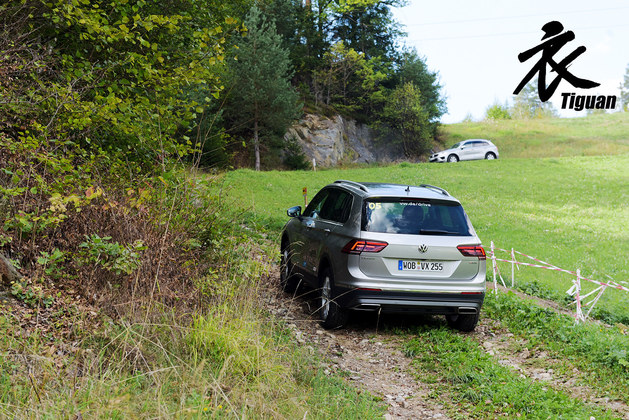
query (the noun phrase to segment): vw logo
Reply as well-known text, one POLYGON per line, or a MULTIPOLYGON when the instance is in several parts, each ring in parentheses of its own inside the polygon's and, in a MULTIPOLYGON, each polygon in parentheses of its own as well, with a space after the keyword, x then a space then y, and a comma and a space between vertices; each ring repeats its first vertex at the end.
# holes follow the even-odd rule
POLYGON ((424 244, 423 244, 419 246, 418 249, 420 253, 426 253, 428 249, 426 245, 424 244))

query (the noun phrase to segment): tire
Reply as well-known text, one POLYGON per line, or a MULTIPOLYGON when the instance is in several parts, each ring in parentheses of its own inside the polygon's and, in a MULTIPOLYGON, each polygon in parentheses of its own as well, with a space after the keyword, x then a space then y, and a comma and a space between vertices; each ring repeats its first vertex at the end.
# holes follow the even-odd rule
POLYGON ((474 330, 478 322, 479 318, 479 314, 460 314, 456 315, 446 315, 446 319, 447 323, 450 328, 456 329, 462 332, 470 332, 474 330))
POLYGON ((489 160, 493 160, 496 159, 496 155, 492 152, 488 152, 485 156, 485 159, 489 160))
POLYGON ((288 293, 292 293, 296 291, 297 287, 297 281, 296 277, 293 272, 294 268, 290 260, 290 256, 289 245, 287 242, 283 242, 281 250, 280 275, 280 285, 283 291, 288 293))
POLYGON ((458 162, 459 160, 458 156, 454 154, 448 155, 447 162, 454 163, 458 162))
POLYGON ((336 329, 344 326, 347 321, 348 315, 348 310, 344 308, 336 301, 337 293, 334 283, 333 273, 330 267, 326 267, 321 273, 320 290, 319 311, 320 321, 323 328, 328 329, 336 329))

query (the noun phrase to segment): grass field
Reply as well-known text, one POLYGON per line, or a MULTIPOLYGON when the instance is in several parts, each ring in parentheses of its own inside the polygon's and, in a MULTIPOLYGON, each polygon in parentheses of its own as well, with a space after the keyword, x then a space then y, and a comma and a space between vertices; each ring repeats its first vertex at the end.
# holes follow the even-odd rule
MULTIPOLYGON (((515 249, 569 270, 581 269, 582 275, 599 280, 629 281, 627 254, 629 247, 629 154, 610 156, 593 156, 533 159, 500 159, 496 161, 477 161, 454 164, 402 164, 384 167, 285 172, 275 171, 256 173, 247 169, 225 173, 222 184, 223 192, 232 207, 240 212, 240 221, 268 232, 270 237, 276 237, 287 218, 285 210, 292 205, 303 205, 302 188, 307 186, 310 199, 322 187, 338 178, 359 181, 377 181, 416 185, 426 183, 442 186, 461 201, 485 246, 494 241, 498 247, 515 249)), ((516 283, 532 293, 562 301, 573 279, 568 275, 531 268, 524 268, 516 272, 516 283)), ((611 322, 629 320, 629 294, 614 289, 605 293, 598 305, 598 316, 611 322)), ((510 273, 510 266, 502 264, 503 274, 510 273)), ((584 292, 594 287, 584 283, 584 292)))
POLYGON ((443 126, 442 132, 447 146, 468 138, 486 138, 492 140, 499 148, 502 158, 529 157, 556 157, 606 155, 621 154, 629 152, 629 113, 614 113, 612 114, 596 115, 580 118, 563 118, 520 120, 502 120, 452 124, 443 126))
POLYGON ((431 385, 431 398, 444 402, 452 418, 459 419, 477 418, 481 419, 505 417, 512 418, 520 417, 540 419, 579 418, 613 419, 615 415, 601 407, 586 404, 563 391, 556 390, 539 381, 519 376, 517 372, 499 363, 471 338, 461 334, 454 334, 446 327, 423 326, 407 332, 412 337, 406 344, 404 350, 407 356, 412 358, 417 378, 431 385))

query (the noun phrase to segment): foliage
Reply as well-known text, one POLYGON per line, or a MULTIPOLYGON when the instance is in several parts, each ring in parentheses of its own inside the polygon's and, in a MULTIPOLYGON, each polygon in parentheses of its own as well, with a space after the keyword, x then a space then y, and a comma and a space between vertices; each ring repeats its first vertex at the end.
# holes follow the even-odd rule
POLYGON ((623 81, 620 86, 620 100, 621 110, 625 111, 629 110, 629 65, 628 65, 625 73, 623 81))
POLYGON ((250 11, 245 21, 248 31, 237 43, 229 66, 230 84, 238 87, 230 92, 227 109, 230 123, 246 128, 247 138, 253 137, 256 170, 260 170, 260 146, 266 136, 276 133, 284 133, 291 122, 301 114, 301 106, 297 103, 298 97, 289 80, 292 72, 287 50, 282 48, 280 38, 277 34, 273 23, 269 23, 255 5, 250 11))
POLYGON ((392 127, 399 130, 405 154, 410 157, 419 155, 429 150, 432 140, 432 124, 430 123, 428 114, 424 109, 422 105, 422 97, 421 93, 411 81, 393 90, 385 106, 383 114, 383 119, 392 127))
POLYGON ((37 258, 37 263, 44 267, 45 274, 54 278, 58 278, 63 275, 62 270, 60 264, 64 262, 67 258, 66 253, 62 251, 55 247, 50 253, 46 251, 40 251, 41 256, 37 258))
POLYGON ((397 86, 407 83, 413 83, 420 91, 422 95, 422 105, 426 112, 431 123, 437 123, 443 114, 447 113, 446 98, 442 95, 438 72, 429 71, 425 58, 420 57, 415 50, 406 50, 400 55, 397 65, 397 70, 393 78, 393 80, 397 86))
POLYGON ((511 114, 508 106, 499 104, 500 103, 496 103, 487 108, 486 113, 486 119, 491 120, 498 120, 511 119, 511 114))
POLYGON ((102 199, 102 188, 93 185, 92 174, 107 170, 106 166, 111 165, 108 169, 115 173, 118 164, 123 165, 119 160, 111 158, 101 150, 86 151, 74 142, 69 141, 63 142, 32 135, 28 132, 19 136, 16 142, 0 134, 0 191, 2 195, 0 202, 3 235, 11 238, 24 239, 50 234, 73 214, 77 214, 84 208, 102 199))
POLYGON ((112 238, 107 236, 102 238, 96 234, 86 236, 86 240, 79 245, 81 249, 78 254, 83 263, 92 264, 99 266, 118 275, 124 273, 128 275, 131 274, 140 267, 140 252, 146 249, 142 240, 136 240, 133 244, 123 245, 116 242, 110 242, 112 238))
POLYGON ((510 113, 513 118, 520 119, 543 118, 547 118, 558 117, 557 112, 550 101, 543 102, 539 99, 538 88, 538 79, 536 78, 524 86, 524 87, 514 98, 514 103, 510 110, 510 113))
POLYGON ((361 52, 368 59, 379 57, 389 61, 395 59, 398 54, 396 42, 404 35, 399 25, 392 17, 391 7, 399 7, 403 5, 403 0, 386 0, 388 1, 352 2, 347 4, 354 3, 349 7, 339 8, 334 15, 334 23, 331 30, 332 40, 336 42, 344 42, 348 48, 361 52))
POLYGON ((285 140, 286 145, 285 149, 284 164, 290 169, 298 170, 302 170, 309 169, 311 165, 307 158, 303 152, 298 142, 293 136, 285 140))
POLYGON ((11 285, 11 294, 16 298, 23 302, 32 308, 37 308, 41 306, 46 307, 46 308, 53 304, 55 299, 44 291, 41 285, 35 284, 30 280, 27 279, 14 282, 11 285))
POLYGON ((369 111, 369 105, 375 102, 382 102, 384 98, 379 86, 386 76, 377 69, 378 59, 367 59, 365 55, 347 47, 343 42, 338 42, 332 46, 330 51, 325 53, 324 58, 325 67, 315 73, 313 87, 316 101, 322 101, 327 105, 334 104, 346 113, 364 115, 369 111))
POLYGON ((203 2, 192 0, 177 0, 165 8, 142 0, 127 2, 78 2, 29 0, 25 2, 14 0, 2 6, 2 18, 7 24, 1 36, 0 46, 11 53, 2 56, 0 65, 10 71, 0 89, 7 102, 3 107, 1 129, 15 140, 26 135, 21 122, 34 121, 29 128, 33 136, 54 139, 58 142, 72 141, 88 149, 93 145, 121 153, 141 162, 161 163, 170 156, 178 157, 190 151, 190 143, 176 138, 177 130, 191 122, 202 103, 188 101, 183 93, 192 85, 204 85, 208 94, 203 102, 211 102, 211 93, 218 94, 221 88, 216 69, 222 65, 225 41, 224 32, 235 26, 233 21, 219 22, 207 21, 203 2))

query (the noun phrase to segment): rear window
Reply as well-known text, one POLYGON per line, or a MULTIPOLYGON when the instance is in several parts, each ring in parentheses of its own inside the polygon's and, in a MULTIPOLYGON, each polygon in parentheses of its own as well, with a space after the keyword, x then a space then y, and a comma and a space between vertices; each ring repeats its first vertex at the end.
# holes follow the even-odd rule
POLYGON ((398 198, 374 199, 365 201, 362 213, 362 231, 398 234, 431 235, 471 236, 473 231, 468 219, 459 203, 447 201, 398 198))

